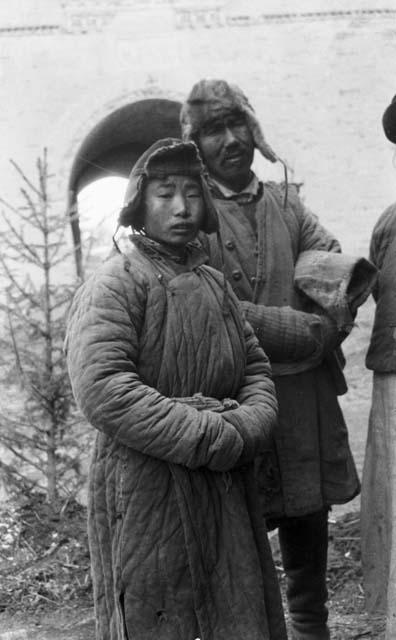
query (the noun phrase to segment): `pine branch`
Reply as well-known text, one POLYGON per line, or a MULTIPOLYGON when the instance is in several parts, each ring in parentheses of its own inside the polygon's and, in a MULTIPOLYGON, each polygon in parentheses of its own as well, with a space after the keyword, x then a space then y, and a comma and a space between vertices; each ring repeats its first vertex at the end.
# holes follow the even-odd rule
POLYGON ((73 295, 70 291, 64 297, 53 303, 52 304, 50 308, 52 312, 67 304, 71 303, 71 302, 73 295))
POLYGON ((60 264, 65 263, 67 259, 71 258, 73 255, 73 251, 68 251, 70 252, 65 252, 62 256, 57 259, 55 259, 56 253, 55 254, 51 256, 51 263, 54 268, 60 264))
POLYGON ((29 387, 32 392, 36 397, 37 399, 43 403, 43 407, 45 407, 47 413, 51 414, 51 407, 53 400, 52 394, 48 395, 30 380, 29 383, 29 387))
POLYGON ((15 476, 21 480, 22 485, 30 490, 34 489, 41 486, 39 482, 32 480, 28 478, 15 467, 12 465, 6 463, 0 459, 0 470, 2 470, 10 477, 15 476))
MULTIPOLYGON (((8 314, 15 316, 15 318, 22 322, 29 327, 34 330, 34 332, 44 339, 47 338, 48 335, 42 327, 40 321, 35 321, 29 317, 16 307, 10 309, 8 306, 8 314)), ((5 306, 0 303, 0 308, 5 308, 5 306)), ((37 358, 35 362, 37 365, 37 358)))
POLYGON ((31 459, 27 458, 24 454, 16 450, 12 445, 8 444, 7 443, 6 447, 17 459, 25 463, 31 467, 43 473, 43 462, 41 459, 39 462, 35 462, 31 459))
POLYGON ((39 214, 34 203, 32 198, 29 193, 25 189, 21 188, 21 192, 25 199, 27 204, 27 209, 33 215, 34 221, 31 218, 28 223, 33 225, 33 226, 43 232, 43 227, 42 222, 40 219, 39 214))
MULTIPOLYGON (((24 366, 24 368, 26 375, 34 375, 36 378, 43 369, 44 365, 44 361, 40 354, 36 351, 28 351, 27 347, 22 344, 21 350, 24 366)), ((12 345, 9 341, 8 343, 4 343, 8 349, 12 350, 12 345)))
POLYGON ((23 381, 24 377, 24 373, 22 365, 19 354, 19 352, 16 340, 12 322, 10 314, 10 312, 8 312, 8 317, 10 333, 14 352, 16 363, 17 368, 21 375, 23 381))
POLYGON ((44 148, 43 153, 43 160, 39 157, 37 160, 37 164, 39 175, 40 190, 41 196, 43 200, 47 201, 47 180, 48 176, 47 159, 47 148, 44 148))
MULTIPOLYGON (((35 462, 32 458, 28 458, 23 452, 18 450, 18 449, 22 448, 13 442, 11 438, 5 438, 1 436, 0 440, 3 446, 18 459, 33 467, 39 471, 43 471, 43 462, 38 455, 39 462, 35 462)), ((29 444, 30 451, 39 451, 45 454, 45 447, 39 445, 31 440, 30 442, 25 438, 25 446, 29 444)))
MULTIPOLYGON (((18 215, 21 221, 25 223, 28 226, 32 225, 32 218, 31 214, 32 210, 29 206, 21 206, 17 209, 14 208, 10 205, 0 198, 0 202, 2 202, 7 205, 10 209, 11 211, 15 211, 18 215), (25 211, 29 212, 26 214, 23 212, 25 211)), ((33 224, 34 229, 40 228, 37 225, 33 224)))
POLYGON ((31 261, 39 266, 43 264, 36 252, 32 249, 30 245, 26 243, 22 235, 16 229, 7 216, 3 212, 3 217, 9 229, 13 234, 16 239, 20 242, 20 247, 17 247, 18 252, 20 252, 22 247, 23 252, 27 251, 26 252, 26 259, 30 260, 29 259, 29 253, 31 257, 31 261))
POLYGON ((48 241, 44 244, 44 242, 40 243, 36 242, 31 242, 29 246, 33 248, 34 249, 38 249, 43 250, 46 245, 49 248, 53 247, 57 247, 59 243, 58 242, 57 240, 56 240, 52 242, 48 241))
POLYGON ((39 189, 28 179, 26 175, 16 162, 12 159, 10 159, 10 162, 22 179, 28 186, 40 199, 42 198, 42 194, 41 194, 39 189))
MULTIPOLYGON (((21 213, 21 209, 19 208, 14 207, 13 205, 1 197, 0 198, 0 203, 7 207, 11 212, 15 214, 19 217, 22 218, 23 216, 21 213)), ((4 216, 4 211, 2 211, 1 215, 4 216)))
MULTIPOLYGON (((61 229, 58 238, 58 244, 54 251, 51 253, 50 258, 52 264, 57 264, 60 262, 55 263, 54 261, 60 250, 60 249, 65 247, 66 241, 65 237, 66 235, 66 224, 64 224, 61 229)), ((65 253, 70 255, 73 255, 73 251, 67 251, 69 252, 64 252, 63 257, 64 259, 65 257, 65 253)))
POLYGON ((32 294, 28 292, 26 288, 22 287, 9 269, 4 259, 0 253, 0 263, 3 267, 5 272, 11 283, 20 294, 22 297, 27 299, 34 308, 40 308, 39 302, 35 298, 32 294))
POLYGON ((4 424, 3 427, 3 431, 0 435, 0 442, 6 447, 10 449, 12 445, 13 446, 20 446, 24 448, 38 449, 39 450, 45 452, 45 446, 37 439, 28 436, 20 431, 21 426, 31 430, 32 426, 26 423, 22 424, 16 420, 12 420, 6 419, 10 426, 6 427, 6 430, 10 432, 10 435, 7 435, 4 431, 4 424), (17 427, 18 431, 11 432, 11 427, 17 427), (18 443, 15 442, 17 435, 18 443))
MULTIPOLYGON (((21 261, 21 255, 20 253, 16 253, 18 251, 18 247, 15 244, 2 251, 3 257, 7 262, 11 262, 15 264, 19 269, 20 271, 21 261), (12 249, 13 252, 16 252, 13 254, 10 253, 9 249, 12 249)), ((28 257, 29 261, 33 266, 33 262, 30 259, 30 257, 28 257)), ((35 264, 33 268, 39 268, 35 264)))

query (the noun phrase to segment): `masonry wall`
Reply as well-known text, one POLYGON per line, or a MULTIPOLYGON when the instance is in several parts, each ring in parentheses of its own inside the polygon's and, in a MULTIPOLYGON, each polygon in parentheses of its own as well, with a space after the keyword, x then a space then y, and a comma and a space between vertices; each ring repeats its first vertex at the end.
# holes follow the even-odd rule
MULTIPOLYGON (((304 183, 303 194, 309 206, 340 239, 347 250, 366 252, 371 229, 380 212, 396 198, 396 171, 392 165, 393 149, 385 140, 381 127, 382 112, 396 92, 394 65, 396 58, 396 21, 385 14, 325 16, 320 19, 292 16, 287 19, 259 21, 254 18, 230 22, 214 17, 208 27, 203 20, 192 27, 186 21, 177 23, 170 7, 158 6, 149 11, 122 11, 100 30, 88 28, 86 33, 73 31, 0 35, 0 135, 2 152, 0 156, 0 195, 15 202, 17 185, 7 158, 12 157, 30 173, 34 172, 34 161, 43 146, 48 146, 52 171, 56 174, 55 193, 60 205, 65 201, 65 185, 73 157, 85 135, 106 114, 129 101, 149 97, 167 97, 182 99, 196 80, 204 76, 223 77, 240 84, 249 96, 261 120, 269 142, 290 165, 295 179, 304 183)), ((258 162, 258 171, 265 176, 277 176, 267 162, 258 162)))

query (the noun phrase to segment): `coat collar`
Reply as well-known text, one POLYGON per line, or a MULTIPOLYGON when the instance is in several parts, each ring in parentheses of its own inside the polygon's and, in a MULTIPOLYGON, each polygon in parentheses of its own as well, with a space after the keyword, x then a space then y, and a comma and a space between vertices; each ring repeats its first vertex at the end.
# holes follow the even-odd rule
POLYGON ((251 180, 245 188, 239 192, 230 189, 220 183, 211 176, 209 180, 209 184, 213 195, 218 198, 235 201, 241 204, 252 202, 257 200, 262 194, 262 184, 253 172, 251 180))
POLYGON ((164 258, 180 265, 185 265, 186 270, 191 270, 196 268, 207 262, 207 256, 197 241, 191 242, 186 245, 184 255, 182 256, 176 255, 167 247, 162 244, 143 235, 137 234, 130 236, 131 242, 142 252, 152 259, 159 258, 164 258))

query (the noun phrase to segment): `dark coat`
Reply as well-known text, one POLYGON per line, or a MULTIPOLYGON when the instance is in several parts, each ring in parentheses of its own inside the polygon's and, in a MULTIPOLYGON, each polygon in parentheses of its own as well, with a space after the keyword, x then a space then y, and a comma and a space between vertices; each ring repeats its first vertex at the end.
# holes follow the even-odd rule
POLYGON ((276 399, 268 362, 250 327, 243 320, 231 289, 225 297, 222 275, 202 264, 202 256, 191 255, 187 266, 174 263, 149 242, 125 256, 113 256, 78 291, 71 310, 67 341, 69 370, 75 397, 86 418, 98 431, 90 474, 89 497, 89 538, 92 563, 98 640, 242 640, 285 640, 286 635, 277 580, 262 519, 260 518, 251 461, 268 443, 276 415, 276 399))
POLYGON ((283 208, 284 192, 278 185, 269 182, 256 202, 244 205, 222 198, 218 192, 213 192, 220 219, 220 232, 224 249, 222 257, 215 235, 203 237, 202 241, 210 257, 208 262, 219 269, 223 268, 244 310, 271 362, 274 374, 279 406, 278 426, 274 434, 275 442, 272 452, 268 452, 262 467, 261 478, 264 511, 267 516, 291 516, 307 514, 332 504, 347 502, 359 492, 360 485, 349 446, 347 430, 337 399, 337 392, 347 390, 334 349, 341 340, 336 324, 313 310, 312 304, 298 292, 294 285, 294 268, 299 255, 307 250, 341 251, 338 243, 302 204, 294 190, 290 187, 287 208, 283 208))
POLYGON ((368 368, 380 373, 396 373, 396 367, 396 203, 385 210, 374 227, 370 245, 370 258, 379 270, 379 278, 373 295, 376 301, 376 309, 374 323, 369 348, 366 359, 366 364, 368 368))

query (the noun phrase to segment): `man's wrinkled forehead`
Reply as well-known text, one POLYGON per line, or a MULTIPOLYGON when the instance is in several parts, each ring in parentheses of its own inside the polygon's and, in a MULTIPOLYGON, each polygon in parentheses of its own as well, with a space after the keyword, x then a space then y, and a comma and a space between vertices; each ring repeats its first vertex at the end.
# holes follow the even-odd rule
POLYGON ((200 134, 204 134, 214 129, 219 129, 226 126, 232 126, 237 122, 246 122, 246 115, 240 108, 236 107, 224 108, 208 113, 206 118, 201 120, 198 133, 200 134))
POLYGON ((195 122, 195 129, 200 130, 212 124, 222 124, 228 119, 238 116, 240 117, 244 116, 244 112, 239 106, 234 103, 230 102, 226 104, 219 101, 208 101, 204 102, 198 101, 191 105, 192 109, 192 118, 195 122))

